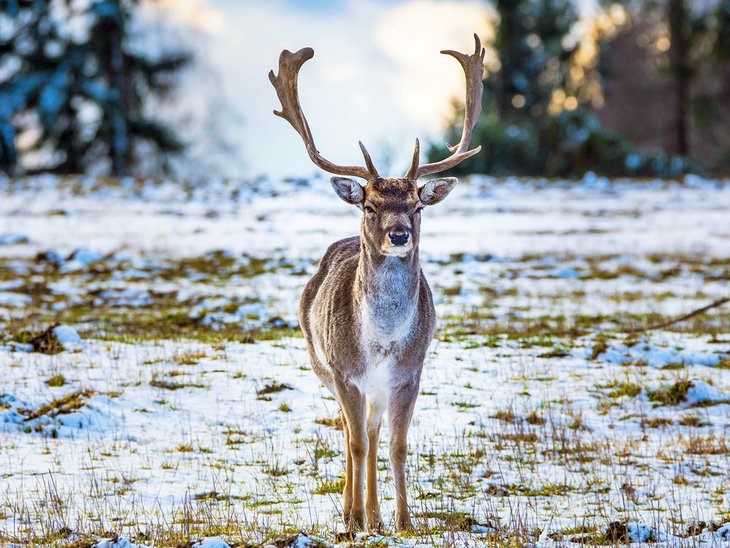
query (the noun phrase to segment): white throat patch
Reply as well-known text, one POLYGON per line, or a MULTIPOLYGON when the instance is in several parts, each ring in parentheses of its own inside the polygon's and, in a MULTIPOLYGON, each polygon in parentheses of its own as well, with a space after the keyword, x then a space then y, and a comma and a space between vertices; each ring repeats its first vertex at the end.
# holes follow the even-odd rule
POLYGON ((362 338, 363 348, 367 353, 371 353, 375 350, 385 351, 405 341, 411 331, 417 302, 409 293, 408 277, 409 273, 397 258, 388 258, 369 282, 366 296, 362 303, 362 338))

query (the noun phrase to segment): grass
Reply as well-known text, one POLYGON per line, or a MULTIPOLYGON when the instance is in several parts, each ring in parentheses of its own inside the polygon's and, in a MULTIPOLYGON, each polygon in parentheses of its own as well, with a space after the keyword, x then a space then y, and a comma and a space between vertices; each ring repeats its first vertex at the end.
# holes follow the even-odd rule
POLYGON ((341 494, 344 489, 345 480, 344 475, 335 479, 330 479, 319 482, 313 493, 319 495, 330 495, 341 494))
POLYGON ((63 386, 68 383, 65 376, 61 374, 57 374, 45 380, 44 382, 47 386, 52 387, 59 387, 63 386))
POLYGON ((261 388, 256 391, 257 396, 262 396, 266 395, 280 392, 286 390, 293 390, 292 386, 286 383, 282 383, 275 381, 266 384, 261 388))
POLYGON ((25 420, 28 421, 43 417, 55 418, 60 415, 69 414, 74 412, 86 405, 88 400, 95 395, 95 392, 89 389, 74 392, 65 396, 55 399, 48 403, 42 405, 35 409, 19 409, 19 412, 23 415, 25 420))
POLYGON ((650 401, 655 402, 661 405, 670 406, 675 406, 687 401, 687 396, 689 389, 695 385, 692 381, 686 379, 682 379, 669 386, 663 386, 657 389, 647 391, 647 396, 650 401))
POLYGON ((510 422, 514 422, 517 418, 514 412, 511 407, 504 410, 499 410, 488 418, 496 419, 501 421, 510 422))
POLYGON ((190 351, 173 355, 172 361, 180 365, 194 365, 198 363, 202 359, 206 357, 206 353, 203 351, 190 351))
MULTIPOLYGON (((300 530, 326 541, 347 540, 340 518, 344 457, 336 403, 295 376, 307 368, 300 333, 293 321, 294 299, 314 264, 273 254, 265 257, 219 251, 183 258, 146 256, 140 267, 106 258, 85 270, 64 273, 49 257, 0 259, 0 281, 21 281, 15 291, 31 297, 32 305, 0 315, 3 342, 33 343, 48 356, 8 354, 7 367, 16 383, 31 371, 50 401, 22 408, 23 430, 3 446, 9 462, 19 454, 12 444, 24 443, 48 463, 48 469, 23 476, 23 496, 0 496, 0 513, 19 525, 12 531, 0 529, 0 543, 89 545, 101 536, 125 535, 130 540, 164 546, 183 546, 215 534, 241 546, 292 545, 300 530), (123 342, 139 351, 140 367, 95 382, 131 392, 138 388, 156 388, 153 400, 125 410, 125 422, 112 440, 74 430, 74 438, 56 439, 35 432, 36 424, 50 419, 46 430, 58 428, 58 420, 95 404, 93 389, 82 389, 51 399, 82 384, 83 375, 117 359, 123 342), (158 456, 142 435, 125 437, 127 425, 143 420, 154 421, 169 411, 178 419, 174 428, 150 435, 165 437, 165 455, 158 456), (64 354, 47 334, 54 323, 73 324, 99 354, 64 354), (120 279, 139 289, 140 305, 125 304, 113 291, 120 279), (173 505, 149 495, 148 486, 158 482, 178 497, 173 505), (79 467, 66 469, 63 448, 74 448, 79 467), (260 367, 265 353, 274 347, 284 357, 260 367), (216 407, 215 417, 195 418, 202 407, 216 407), (72 286, 74 296, 53 289, 72 286), (74 490, 68 490, 67 477, 74 477, 74 490)), ((730 260, 699 255, 655 254, 633 264, 621 264, 618 256, 530 256, 500 259, 499 268, 477 277, 458 264, 464 257, 423 264, 435 274, 441 323, 424 372, 418 409, 409 438, 408 481, 417 532, 399 538, 429 545, 481 544, 513 547, 535 543, 546 526, 549 539, 568 539, 586 545, 616 545, 628 542, 628 523, 640 516, 678 525, 670 532, 686 534, 693 518, 724 520, 728 445, 717 418, 706 409, 671 409, 686 401, 689 380, 671 380, 669 369, 700 367, 668 362, 664 371, 637 358, 623 367, 609 361, 606 353, 621 346, 661 345, 665 333, 625 336, 621 329, 667 319, 665 304, 683 297, 687 279, 717 283, 730 273, 730 260), (569 283, 547 274, 558 263, 576 269, 581 275, 569 283), (470 533, 472 526, 486 524, 497 533, 470 533), (523 282, 525 272, 546 284, 523 282), (628 292, 628 281, 642 282, 628 292)), ((672 340, 708 340, 718 354, 724 352, 730 320, 719 311, 671 327, 672 340)), ((394 493, 385 426, 378 461, 383 517, 391 541, 394 493)), ((725 390, 730 357, 721 356, 715 369, 708 371, 725 390)), ((13 411, 12 382, 0 393, 0 412, 13 411)), ((468 259, 488 265, 491 256, 468 259)), ((368 545, 385 542, 371 535, 368 545)))
POLYGON ((615 379, 604 385, 598 385, 597 388, 603 390, 608 389, 606 396, 612 399, 618 399, 624 397, 624 396, 632 398, 636 397, 642 393, 643 389, 639 384, 631 381, 623 381, 619 379, 615 379))
POLYGON ((442 528, 448 531, 470 531, 473 525, 480 525, 476 518, 467 512, 451 510, 452 511, 440 510, 435 511, 428 511, 418 514, 420 518, 434 519, 439 521, 442 528))
POLYGON ((342 422, 340 417, 329 418, 327 417, 319 417, 315 419, 314 423, 338 430, 343 430, 342 422))
POLYGON ((730 453, 730 445, 728 445, 728 440, 724 437, 720 437, 713 435, 693 435, 684 441, 685 450, 687 454, 696 455, 725 455, 730 453))
POLYGON ((179 382, 164 378, 155 373, 149 383, 150 386, 161 389, 173 391, 185 388, 205 388, 205 385, 191 382, 179 382))
POLYGON ((710 426, 710 422, 695 415, 687 415, 679 419, 678 423, 682 426, 692 427, 696 428, 710 426))
MULTIPOLYGON (((106 285, 112 287, 116 276, 133 266, 111 255, 81 271, 64 272, 46 255, 22 262, 0 258, 0 280, 20 281, 23 285, 15 290, 32 298, 32 304, 20 315, 2 321, 18 342, 27 342, 45 332, 43 326, 61 324, 81 325, 80 333, 83 337, 126 342, 182 338, 208 343, 238 341, 247 343, 301 336, 301 331, 274 315, 267 317, 242 317, 240 322, 220 323, 206 320, 206 313, 235 314, 241 306, 255 304, 257 297, 224 297, 221 303, 200 314, 191 314, 191 310, 205 303, 203 295, 190 294, 181 299, 176 289, 144 290, 142 305, 117 304, 113 290, 103 291, 106 285), (50 286, 61 281, 69 283, 81 292, 75 298, 53 291, 50 286)), ((598 331, 619 331, 628 327, 662 321, 668 318, 658 313, 619 312, 611 315, 593 314, 516 314, 520 295, 512 286, 485 293, 485 306, 461 310, 456 314, 442 314, 438 338, 445 341, 467 340, 468 348, 497 345, 506 340, 517 340, 534 344, 542 340, 579 336, 598 331), (493 312, 495 299, 505 301, 511 311, 497 317, 493 312)), ((213 287, 223 288, 267 275, 298 276, 304 273, 302 262, 279 256, 259 257, 246 254, 234 255, 220 250, 193 257, 157 259, 144 266, 134 265, 135 283, 156 285, 161 281, 177 284, 193 278, 213 287)), ((609 256, 587 257, 588 268, 580 283, 594 279, 613 279, 617 276, 631 276, 659 284, 671 281, 686 270, 712 278, 721 270, 727 275, 730 267, 722 260, 697 255, 656 255, 654 264, 665 266, 659 273, 623 265, 606 275, 605 263, 613 264, 616 258, 609 256)), ((706 333, 718 337, 730 329, 728 314, 710 313, 668 328, 678 332, 706 333)), ((525 256, 514 260, 515 272, 545 260, 574 261, 572 256, 550 257, 525 256)), ((607 299, 622 303, 642 302, 648 295, 635 291, 606 295, 607 299)), ((62 349, 47 334, 36 342, 37 351, 56 353, 62 349)), ((443 295, 450 301, 460 301, 471 292, 458 283, 459 290, 443 295)), ((595 359, 608 348, 606 339, 597 337, 590 358, 595 359)), ((568 298, 582 299, 580 289, 568 295, 550 294, 547 302, 568 298)), ((562 358, 569 349, 554 349, 543 353, 543 357, 562 358)), ((511 274, 508 266, 501 273, 508 281, 511 274)), ((664 291, 659 297, 672 299, 673 293, 664 291)))
POLYGON ((43 330, 37 331, 22 330, 15 333, 11 338, 14 342, 18 342, 22 344, 30 344, 35 352, 52 355, 62 352, 64 348, 56 336, 53 330, 58 324, 56 323, 43 330))
MULTIPOLYGON (((0 279, 25 282, 16 291, 31 296, 32 304, 24 309, 22 315, 0 320, 0 327, 4 322, 15 342, 32 344, 36 352, 55 354, 64 349, 53 336, 52 327, 58 324, 83 325, 79 331, 82 337, 124 342, 183 338, 208 343, 233 341, 277 340, 288 337, 301 337, 299 330, 275 317, 248 322, 244 328, 240 323, 220 323, 205 321, 205 314, 191 314, 191 310, 202 303, 205 297, 193 295, 180 300, 176 290, 157 291, 153 289, 140 292, 143 304, 126 304, 117 302, 114 289, 103 290, 105 285, 115 288, 113 275, 132 268, 130 264, 107 258, 89 266, 88 270, 63 272, 43 254, 19 267, 17 260, 0 259, 0 279), (53 291, 50 285, 62 281, 78 288, 79 294, 75 297, 53 291)), ((301 273, 301 265, 276 257, 263 259, 246 255, 231 257, 222 252, 214 252, 203 256, 163 261, 134 269, 136 283, 159 284, 161 280, 176 283, 203 276, 211 286, 222 286, 274 272, 294 274, 301 273)), ((235 313, 241 306, 253 303, 251 298, 231 298, 219 307, 211 309, 211 313, 235 313)))

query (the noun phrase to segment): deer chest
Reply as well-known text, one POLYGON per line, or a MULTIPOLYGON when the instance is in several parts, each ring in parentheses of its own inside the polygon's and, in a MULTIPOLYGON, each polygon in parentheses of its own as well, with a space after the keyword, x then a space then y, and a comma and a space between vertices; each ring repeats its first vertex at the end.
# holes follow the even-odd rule
POLYGON ((399 266, 385 267, 380 269, 370 281, 367 292, 361 304, 361 331, 363 347, 370 351, 390 353, 398 347, 407 343, 411 336, 417 303, 417 297, 413 294, 407 270, 399 266))

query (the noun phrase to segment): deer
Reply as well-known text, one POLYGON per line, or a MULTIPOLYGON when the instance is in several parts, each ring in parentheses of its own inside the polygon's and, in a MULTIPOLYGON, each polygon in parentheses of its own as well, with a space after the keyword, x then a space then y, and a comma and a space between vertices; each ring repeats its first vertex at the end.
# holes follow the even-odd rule
POLYGON ((384 530, 377 494, 377 452, 383 416, 387 413, 390 436, 389 453, 396 493, 395 531, 412 530, 406 487, 406 464, 408 449, 408 432, 417 399, 424 360, 436 329, 436 315, 431 291, 421 267, 419 253, 422 210, 443 201, 458 181, 453 177, 433 178, 419 186, 417 179, 445 171, 481 151, 481 146, 469 149, 472 132, 480 114, 485 51, 476 33, 473 55, 445 49, 441 53, 454 57, 462 66, 466 80, 466 97, 461 141, 455 146, 447 146, 452 155, 440 161, 420 165, 420 144, 417 138, 410 167, 403 178, 381 177, 364 145, 359 142, 365 166, 336 165, 323 157, 318 150, 298 98, 298 75, 303 64, 315 55, 312 48, 280 52, 278 74, 268 73, 282 107, 273 113, 287 121, 301 137, 311 162, 332 175, 331 184, 338 197, 361 210, 360 235, 340 240, 330 245, 301 295, 298 317, 313 371, 338 402, 345 441, 345 480, 342 509, 348 532, 384 530), (364 185, 350 177, 365 180, 364 185))

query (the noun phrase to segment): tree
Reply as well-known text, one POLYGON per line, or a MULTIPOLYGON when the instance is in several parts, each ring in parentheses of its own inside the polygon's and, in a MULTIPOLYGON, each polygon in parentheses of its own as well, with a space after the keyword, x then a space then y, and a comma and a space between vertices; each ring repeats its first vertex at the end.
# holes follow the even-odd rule
MULTIPOLYGON (((662 152, 638 152, 619 132, 606 128, 595 113, 602 100, 598 46, 611 33, 595 22, 591 35, 577 36, 577 13, 573 3, 562 0, 494 0, 499 19, 494 47, 500 66, 486 78, 482 116, 474 131, 474 143, 483 145, 482 152, 459 166, 462 172, 559 176, 576 176, 590 170, 610 175, 678 175, 688 168, 684 160, 669 157, 662 152)), ((458 140, 459 128, 453 123, 448 130, 448 140, 458 140)), ((438 160, 438 148, 430 147, 429 159, 438 160)))
POLYGON ((701 26, 701 19, 691 17, 684 0, 668 0, 667 7, 667 16, 670 46, 669 51, 669 69, 674 81, 674 102, 675 106, 674 127, 674 153, 687 157, 690 152, 688 118, 690 107, 690 85, 694 76, 690 58, 691 38, 699 31, 694 27, 701 26))
POLYGON ((621 5, 628 15, 627 23, 616 39, 604 45, 602 53, 607 65, 614 68, 605 73, 606 83, 610 89, 601 118, 631 139, 638 146, 661 145, 665 152, 686 157, 709 171, 726 173, 730 167, 730 20, 730 0, 715 0, 704 2, 682 0, 606 0, 605 5, 621 5))
POLYGON ((496 0, 495 5, 500 18, 495 45, 501 69, 486 81, 486 93, 496 96, 500 119, 519 118, 526 112, 534 118, 538 118, 548 110, 555 91, 566 89, 569 74, 571 56, 576 47, 567 43, 566 39, 577 20, 576 11, 570 2, 551 0, 496 0))
POLYGON ((169 156, 183 151, 184 146, 171 128, 150 114, 151 101, 163 99, 174 89, 178 72, 192 61, 190 53, 179 49, 151 55, 137 50, 130 37, 136 0, 93 0, 83 10, 70 0, 0 0, 0 6, 10 19, 8 35, 0 36, 0 50, 4 62, 0 71, 0 168, 11 172, 40 170, 61 173, 73 173, 102 169, 118 176, 133 173, 143 155, 152 151, 159 160, 159 169, 166 170, 169 156), (80 31, 70 33, 68 21, 79 23, 80 31))
MULTIPOLYGON (((475 129, 474 140, 484 146, 481 153, 463 164, 461 170, 501 174, 512 173, 531 175, 546 174, 565 174, 590 168, 593 164, 591 145, 585 146, 595 121, 586 119, 578 110, 587 99, 572 80, 571 73, 578 44, 568 38, 578 18, 572 3, 561 0, 494 0, 499 19, 494 46, 500 67, 488 76, 485 82, 482 116, 475 129)), ((454 139, 459 132, 455 124, 449 128, 449 140, 454 139)), ((428 153, 433 159, 437 159, 437 147, 432 147, 428 153)))

